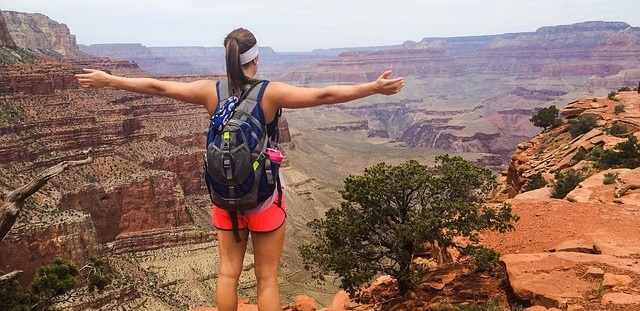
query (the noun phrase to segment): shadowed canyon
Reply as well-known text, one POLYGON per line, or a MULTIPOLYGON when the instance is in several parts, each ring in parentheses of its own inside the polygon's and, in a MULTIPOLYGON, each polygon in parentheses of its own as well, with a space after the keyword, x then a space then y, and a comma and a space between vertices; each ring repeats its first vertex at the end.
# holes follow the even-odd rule
MULTIPOLYGON (((104 293, 92 295, 77 290, 62 306, 64 310, 184 310, 194 306, 214 306, 217 257, 215 233, 210 224, 210 203, 202 177, 202 162, 208 118, 203 108, 167 99, 108 89, 81 89, 73 76, 88 67, 132 77, 146 76, 183 81, 224 78, 223 48, 215 47, 148 47, 137 44, 77 45, 72 29, 43 15, 0 10, 0 188, 3 192, 22 186, 46 168, 62 161, 81 159, 81 151, 91 147, 96 159, 92 164, 63 173, 31 197, 8 236, 0 242, 0 270, 23 270, 20 280, 24 287, 38 267, 62 256, 82 266, 95 254, 107 259, 118 278, 104 293)), ((304 86, 368 82, 389 68, 407 81, 402 93, 390 97, 376 96, 350 103, 299 110, 285 110, 279 130, 285 157, 283 168, 288 199, 287 236, 281 266, 282 303, 293 303, 300 294, 314 298, 319 307, 329 307, 339 290, 336 284, 318 285, 303 268, 298 248, 311 236, 305 223, 323 216, 326 210, 341 203, 339 191, 345 178, 379 162, 397 164, 412 158, 428 164, 439 154, 450 153, 486 165, 504 180, 501 200, 516 197, 515 210, 524 216, 509 244, 502 236, 487 235, 486 242, 504 254, 541 251, 556 246, 527 240, 527 236, 517 236, 529 223, 545 216, 553 223, 552 210, 571 202, 541 196, 528 199, 517 196, 533 173, 567 169, 567 161, 579 147, 560 130, 542 137, 529 120, 537 109, 550 106, 578 108, 563 111, 567 120, 587 110, 601 115, 602 122, 622 118, 611 114, 614 102, 601 106, 588 102, 593 98, 602 103, 613 89, 637 86, 640 79, 640 29, 621 22, 593 22, 543 27, 531 32, 455 38, 425 38, 419 42, 407 41, 396 46, 329 49, 300 53, 282 53, 262 46, 259 77, 304 86), (547 212, 531 212, 528 203, 541 208, 547 212)), ((640 298, 638 289, 640 242, 637 235, 624 236, 632 251, 625 253, 611 246, 612 240, 582 241, 591 237, 577 235, 560 237, 559 243, 573 237, 585 244, 602 242, 621 262, 615 271, 619 274, 634 273, 634 282, 625 293, 640 298)), ((636 234, 640 227, 636 200, 613 202, 612 189, 606 189, 606 199, 584 198, 575 193, 572 202, 621 206, 636 234)), ((255 303, 256 287, 249 249, 240 285, 240 296, 255 303)), ((539 300, 519 297, 534 304, 561 308, 563 300, 537 293, 539 300)), ((636 110, 629 106, 625 125, 637 132, 636 110)), ((631 92, 620 94, 629 105, 640 105, 640 98, 631 92)), ((636 310, 626 306, 610 309, 584 302, 594 310, 636 310)), ((618 214, 593 216, 626 219, 618 214)))

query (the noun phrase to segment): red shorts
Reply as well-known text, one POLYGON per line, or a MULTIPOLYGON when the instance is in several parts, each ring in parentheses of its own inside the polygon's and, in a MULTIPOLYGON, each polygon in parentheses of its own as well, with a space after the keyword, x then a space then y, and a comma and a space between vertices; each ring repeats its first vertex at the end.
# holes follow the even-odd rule
MULTIPOLYGON (((252 232, 269 232, 277 229, 283 225, 286 217, 286 205, 282 195, 280 204, 278 204, 278 198, 275 199, 273 203, 264 210, 257 213, 245 213, 239 212, 237 213, 238 223, 238 229, 243 230, 245 228, 252 232)), ((231 216, 229 212, 214 205, 212 209, 212 222, 213 226, 220 230, 231 231, 232 227, 231 216)))

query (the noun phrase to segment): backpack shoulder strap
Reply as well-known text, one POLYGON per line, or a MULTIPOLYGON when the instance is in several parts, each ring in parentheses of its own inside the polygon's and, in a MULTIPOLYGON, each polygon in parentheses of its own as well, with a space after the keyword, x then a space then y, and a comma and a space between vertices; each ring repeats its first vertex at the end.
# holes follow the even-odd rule
POLYGON ((246 99, 250 99, 256 102, 256 103, 260 103, 264 94, 265 89, 269 82, 270 81, 264 80, 258 80, 246 89, 243 93, 241 97, 241 100, 246 99))
MULTIPOLYGON (((259 103, 261 100, 267 85, 268 85, 269 81, 265 80, 259 80, 254 83, 246 86, 240 97, 240 101, 241 101, 247 98, 251 99, 259 103), (260 85, 257 91, 253 89, 260 85)), ((218 98, 218 103, 226 101, 230 96, 228 89, 228 81, 224 80, 221 80, 216 82, 216 91, 218 98)))
POLYGON ((225 80, 221 80, 216 83, 216 91, 218 98, 218 103, 223 102, 228 98, 230 97, 228 90, 228 82, 225 80))

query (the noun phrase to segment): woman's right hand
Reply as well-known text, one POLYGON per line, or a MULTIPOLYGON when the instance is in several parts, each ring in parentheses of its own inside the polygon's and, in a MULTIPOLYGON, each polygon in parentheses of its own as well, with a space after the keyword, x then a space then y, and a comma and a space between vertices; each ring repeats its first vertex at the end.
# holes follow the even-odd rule
POLYGON ((80 74, 76 74, 75 76, 78 82, 82 87, 89 88, 101 88, 109 86, 109 80, 111 75, 105 72, 100 70, 83 68, 84 73, 80 74))

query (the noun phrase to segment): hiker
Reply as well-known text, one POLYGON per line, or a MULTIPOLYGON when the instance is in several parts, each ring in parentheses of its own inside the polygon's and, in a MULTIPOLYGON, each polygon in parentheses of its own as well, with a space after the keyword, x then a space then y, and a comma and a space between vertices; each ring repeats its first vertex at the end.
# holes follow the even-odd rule
MULTIPOLYGON (((230 213, 214 205, 212 211, 212 223, 217 229, 220 264, 216 292, 217 309, 221 311, 237 310, 238 300, 237 290, 239 278, 243 268, 243 261, 247 245, 247 237, 251 234, 254 253, 254 267, 257 283, 257 299, 258 309, 262 311, 280 310, 281 304, 277 278, 279 263, 284 244, 286 208, 281 195, 279 200, 267 200, 262 205, 255 208, 256 212, 239 213, 236 220, 240 230, 240 238, 238 243, 232 231, 232 222, 230 213)), ((404 85, 404 78, 389 78, 391 70, 382 73, 375 81, 356 85, 336 85, 319 88, 296 87, 282 82, 267 82, 263 84, 263 93, 259 103, 264 114, 264 121, 272 132, 277 130, 277 113, 282 108, 296 109, 328 104, 342 103, 376 94, 390 95, 398 93, 404 85)), ((75 75, 81 86, 89 88, 109 87, 139 93, 164 96, 185 102, 203 105, 211 116, 215 115, 219 103, 224 102, 224 98, 218 98, 220 81, 200 80, 186 83, 180 82, 164 81, 148 78, 128 78, 112 75, 96 69, 83 69, 84 73, 75 75)), ((257 40, 251 32, 240 27, 228 34, 224 41, 228 88, 228 93, 239 97, 245 86, 254 83, 259 63, 257 40)))

